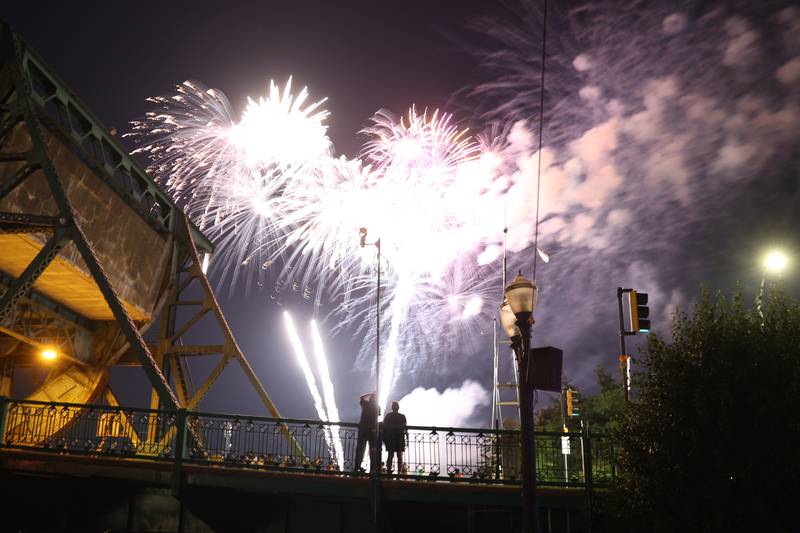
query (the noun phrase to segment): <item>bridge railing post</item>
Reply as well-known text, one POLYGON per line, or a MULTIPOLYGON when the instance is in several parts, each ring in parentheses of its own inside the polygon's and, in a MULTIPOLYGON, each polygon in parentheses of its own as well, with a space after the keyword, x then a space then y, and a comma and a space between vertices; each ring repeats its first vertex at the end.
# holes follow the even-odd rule
POLYGON ((179 408, 176 414, 175 423, 176 429, 176 433, 174 449, 174 459, 171 486, 173 494, 177 495, 181 492, 182 478, 182 464, 187 454, 187 433, 188 412, 186 408, 179 408))
POLYGON ((500 467, 501 458, 500 451, 501 440, 501 436, 499 432, 499 420, 495 420, 494 433, 494 437, 493 441, 494 445, 494 462, 495 460, 494 470, 495 480, 499 481, 501 472, 500 467))
POLYGON ((5 439, 8 410, 9 410, 10 398, 4 396, 0 396, 0 446, 4 446, 6 443, 6 439, 5 439))
POLYGON ((582 448, 583 452, 584 477, 585 487, 585 519, 591 531, 593 514, 592 515, 593 497, 593 473, 592 450, 592 440, 589 431, 588 423, 583 426, 581 437, 583 444, 582 448))
POLYGON ((590 436, 588 428, 584 428, 581 437, 584 442, 583 450, 584 456, 583 460, 584 468, 584 480, 587 491, 591 491, 593 488, 593 476, 592 453, 592 440, 590 436))

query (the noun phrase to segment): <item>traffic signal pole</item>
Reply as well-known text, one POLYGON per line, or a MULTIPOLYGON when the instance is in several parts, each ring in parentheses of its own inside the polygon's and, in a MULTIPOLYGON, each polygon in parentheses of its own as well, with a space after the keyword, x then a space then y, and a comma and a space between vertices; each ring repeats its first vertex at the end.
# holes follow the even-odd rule
POLYGON ((617 287, 617 293, 619 316, 619 334, 621 350, 619 358, 619 362, 622 373, 622 381, 625 401, 629 402, 628 366, 628 356, 626 352, 625 338, 628 334, 625 329, 624 320, 623 305, 622 301, 623 293, 627 291, 621 287, 617 287))
POLYGON ((634 289, 618 287, 617 292, 619 319, 620 352, 619 361, 623 377, 622 381, 623 385, 625 402, 629 402, 630 376, 630 357, 626 354, 625 337, 628 335, 635 335, 640 332, 645 333, 650 333, 650 322, 648 302, 648 293, 639 292, 634 289), (629 300, 630 322, 631 331, 627 331, 625 328, 623 304, 622 299, 626 292, 629 300))

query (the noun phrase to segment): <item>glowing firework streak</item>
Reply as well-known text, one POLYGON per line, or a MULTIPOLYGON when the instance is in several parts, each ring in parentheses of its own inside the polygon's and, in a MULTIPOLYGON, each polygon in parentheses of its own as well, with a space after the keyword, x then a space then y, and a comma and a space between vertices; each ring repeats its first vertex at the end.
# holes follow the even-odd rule
MULTIPOLYGON (((218 247, 212 267, 234 286, 240 273, 254 268, 260 279, 275 261, 282 266, 281 280, 304 286, 316 285, 317 290, 343 302, 333 311, 340 320, 333 333, 349 327, 364 335, 360 357, 366 357, 377 341, 383 346, 380 406, 385 408, 398 368, 410 369, 411 353, 438 353, 455 343, 446 342, 446 335, 417 335, 430 327, 430 310, 438 306, 425 301, 452 292, 442 282, 463 263, 474 264, 486 231, 480 228, 493 211, 481 203, 490 189, 497 158, 483 157, 481 146, 446 113, 411 110, 401 118, 380 110, 363 132, 369 137, 361 160, 333 159, 324 121, 329 113, 320 108, 324 100, 309 104, 306 89, 292 96, 290 83, 282 91, 273 82, 266 97, 250 101, 239 123, 234 121, 225 95, 196 83, 184 83, 176 96, 152 99, 161 107, 134 125, 134 135, 148 143, 141 149, 151 157, 151 168, 218 247), (379 340, 369 309, 373 308, 373 257, 358 246, 359 227, 369 227, 370 235, 381 239, 386 260, 382 297, 382 323, 386 325, 379 340)), ((469 331, 465 324, 479 320, 481 302, 487 298, 461 284, 457 296, 443 301, 456 307, 472 302, 470 309, 457 309, 459 320, 446 322, 443 330, 469 331)), ((313 395, 320 396, 310 371, 297 354, 313 395)))
POLYGON ((152 162, 147 169, 152 172, 198 225, 218 245, 219 253, 211 267, 233 286, 246 266, 251 265, 260 279, 263 275, 262 266, 270 263, 285 250, 284 201, 327 161, 332 150, 325 123, 329 113, 321 107, 325 99, 310 103, 306 87, 293 95, 291 77, 282 89, 271 80, 268 94, 255 100, 250 98, 239 122, 235 121, 227 98, 219 91, 207 88, 199 82, 188 81, 178 86, 176 95, 149 98, 158 108, 147 113, 144 119, 132 122, 132 133, 126 134, 144 145, 134 152, 144 152, 152 162))
MULTIPOLYGON (((336 404, 333 384, 331 380, 325 352, 321 337, 315 320, 311 320, 311 330, 314 348, 314 352, 321 381, 325 404, 329 422, 340 422, 339 414, 336 404)), ((339 426, 335 426, 331 428, 335 453, 334 462, 341 467, 344 463, 344 452, 341 440, 339 426)))
MULTIPOLYGON (((307 357, 292 319, 288 311, 284 311, 284 316, 287 333, 296 357, 305 377, 308 387, 313 399, 314 405, 320 420, 327 420, 324 404, 319 392, 314 375, 308 361, 307 357)), ((333 452, 334 448, 331 436, 330 431, 326 431, 325 436, 328 446, 329 452, 333 452)))

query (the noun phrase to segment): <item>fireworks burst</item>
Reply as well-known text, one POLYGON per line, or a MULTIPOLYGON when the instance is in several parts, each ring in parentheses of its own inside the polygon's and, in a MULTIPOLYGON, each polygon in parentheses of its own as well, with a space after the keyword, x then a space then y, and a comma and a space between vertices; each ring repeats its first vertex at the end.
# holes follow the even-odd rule
POLYGON ((234 121, 228 100, 220 91, 207 88, 199 82, 189 81, 177 86, 175 95, 149 98, 159 109, 147 113, 144 120, 132 122, 131 136, 145 144, 135 152, 145 153, 152 162, 149 169, 183 207, 187 213, 218 245, 219 255, 211 266, 233 287, 242 272, 256 272, 258 281, 262 280, 267 267, 285 248, 283 244, 285 224, 281 217, 286 210, 283 203, 292 193, 288 190, 301 188, 306 178, 317 173, 333 150, 324 123, 329 113, 321 107, 325 99, 308 104, 309 93, 305 87, 294 96, 290 77, 283 90, 272 81, 267 96, 249 100, 240 121, 234 121))
POLYGON ((249 101, 241 120, 236 123, 225 95, 192 81, 179 86, 176 96, 151 98, 160 108, 133 125, 133 135, 146 143, 140 150, 153 159, 150 169, 216 243, 218 251, 210 269, 233 286, 242 273, 256 272, 259 282, 274 263, 280 266, 282 279, 316 289, 318 302, 323 293, 340 304, 332 314, 339 324, 333 330, 352 329, 363 335, 362 356, 371 353, 377 334, 370 310, 374 308, 374 269, 381 268, 385 280, 382 290, 382 348, 381 405, 386 404, 400 359, 410 363, 413 354, 439 353, 453 347, 457 338, 485 316, 484 299, 499 290, 483 283, 476 261, 486 217, 494 216, 501 190, 490 186, 498 160, 445 112, 411 109, 401 119, 384 110, 377 112, 362 133, 369 137, 360 159, 333 158, 324 122, 329 113, 321 108, 325 99, 310 104, 307 90, 291 95, 291 79, 282 91, 272 82, 268 96, 249 101), (359 246, 358 230, 367 227, 371 238, 381 239, 384 262, 375 265, 373 249, 359 246), (442 312, 455 313, 437 335, 429 329, 442 312))

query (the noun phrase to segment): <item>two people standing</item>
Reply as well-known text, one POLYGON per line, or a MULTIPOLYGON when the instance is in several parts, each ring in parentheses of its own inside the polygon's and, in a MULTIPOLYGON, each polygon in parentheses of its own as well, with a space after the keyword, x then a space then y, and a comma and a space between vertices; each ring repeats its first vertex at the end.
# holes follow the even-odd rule
MULTIPOLYGON (((375 460, 376 452, 373 448, 379 428, 378 421, 380 410, 375 392, 360 396, 360 405, 362 410, 359 427, 354 465, 354 470, 362 472, 361 465, 367 444, 369 444, 372 469, 374 473, 377 461, 375 460)), ((406 423, 406 417, 399 412, 399 405, 398 401, 392 401, 392 412, 388 413, 384 418, 382 436, 382 441, 386 446, 388 454, 387 465, 387 472, 392 472, 394 457, 397 454, 398 471, 402 468, 407 436, 406 423)))
POLYGON ((392 412, 388 413, 384 418, 382 437, 388 453, 387 462, 387 472, 392 473, 394 455, 397 454, 398 473, 402 469, 403 465, 403 457, 406 445, 407 435, 407 423, 405 415, 399 413, 399 402, 393 401, 391 405, 392 412))

